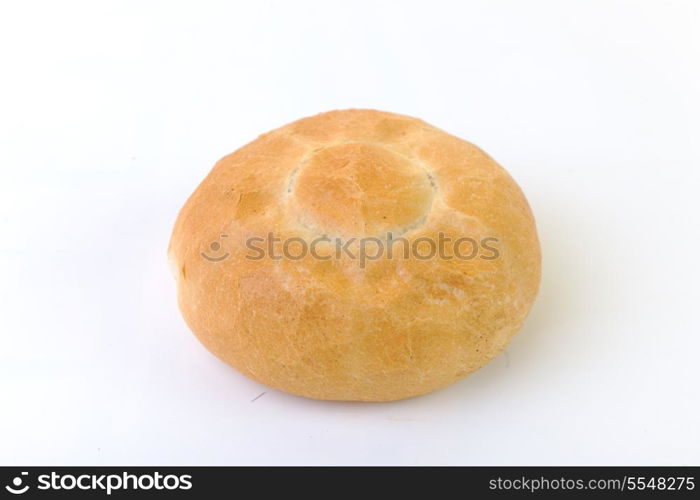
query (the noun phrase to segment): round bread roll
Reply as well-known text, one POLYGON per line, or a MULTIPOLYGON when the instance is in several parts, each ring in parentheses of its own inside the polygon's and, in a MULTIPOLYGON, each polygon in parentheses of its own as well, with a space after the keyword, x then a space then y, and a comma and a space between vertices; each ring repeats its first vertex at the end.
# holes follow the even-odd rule
POLYGON ((503 349, 523 323, 536 297, 540 279, 540 249, 533 216, 525 197, 510 175, 481 149, 413 117, 371 110, 331 111, 297 121, 267 133, 219 161, 182 208, 174 228, 169 253, 178 286, 179 306, 189 327, 211 352, 249 377, 274 388, 310 398, 330 400, 387 401, 411 397, 439 389, 480 368, 503 349))

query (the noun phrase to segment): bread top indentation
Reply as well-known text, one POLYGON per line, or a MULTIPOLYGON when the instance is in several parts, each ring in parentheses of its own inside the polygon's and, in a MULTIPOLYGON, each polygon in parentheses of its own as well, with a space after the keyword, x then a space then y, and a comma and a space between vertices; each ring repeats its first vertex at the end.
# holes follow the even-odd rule
POLYGON ((315 149, 303 159, 290 175, 286 193, 290 207, 303 225, 313 229, 316 233, 349 237, 383 236, 387 233, 401 234, 420 225, 427 217, 430 211, 436 187, 433 179, 420 163, 380 144, 363 141, 349 141, 315 149))

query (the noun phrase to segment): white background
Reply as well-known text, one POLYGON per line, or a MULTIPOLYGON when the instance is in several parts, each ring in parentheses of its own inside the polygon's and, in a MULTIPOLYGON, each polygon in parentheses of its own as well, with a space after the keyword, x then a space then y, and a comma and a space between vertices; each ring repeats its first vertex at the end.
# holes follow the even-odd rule
POLYGON ((691 1, 473 2, 277 2, 6 2, 0 13, 0 464, 699 464, 700 307, 699 172, 700 155, 700 3, 691 1), (166 247, 178 209, 216 160, 268 130, 309 114, 347 107, 367 107, 413 115, 483 147, 514 175, 531 202, 541 235, 544 271, 541 294, 525 327, 503 355, 478 372, 444 390, 411 400, 382 404, 316 402, 280 393, 245 378, 209 354, 187 329, 176 307, 175 288, 166 262, 166 247))

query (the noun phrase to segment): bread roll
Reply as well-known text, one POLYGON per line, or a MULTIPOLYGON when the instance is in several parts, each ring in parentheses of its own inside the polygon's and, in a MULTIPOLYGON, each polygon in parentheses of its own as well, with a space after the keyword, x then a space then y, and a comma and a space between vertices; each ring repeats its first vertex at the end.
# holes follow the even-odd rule
POLYGON ((247 376, 269 386, 298 395, 327 400, 391 401, 427 393, 448 385, 484 365, 504 348, 525 320, 538 291, 540 276, 540 249, 533 216, 524 195, 508 173, 479 148, 413 117, 371 110, 341 110, 305 118, 265 134, 219 161, 183 206, 174 227, 169 252, 178 286, 179 306, 189 327, 211 352, 247 376), (451 240, 435 253, 438 241, 451 240))

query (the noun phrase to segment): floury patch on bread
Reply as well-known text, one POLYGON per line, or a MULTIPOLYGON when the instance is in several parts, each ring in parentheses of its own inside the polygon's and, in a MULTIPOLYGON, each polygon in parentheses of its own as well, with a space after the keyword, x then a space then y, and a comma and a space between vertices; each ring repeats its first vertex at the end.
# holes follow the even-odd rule
POLYGON ((220 160, 187 201, 177 219, 168 251, 177 281, 179 306, 189 327, 209 350, 244 374, 277 389, 312 398, 332 400, 389 401, 419 395, 444 387, 484 365, 499 353, 521 327, 535 299, 540 281, 540 249, 533 216, 525 197, 510 175, 483 151, 416 118, 372 110, 331 111, 300 120, 270 132, 220 160))

